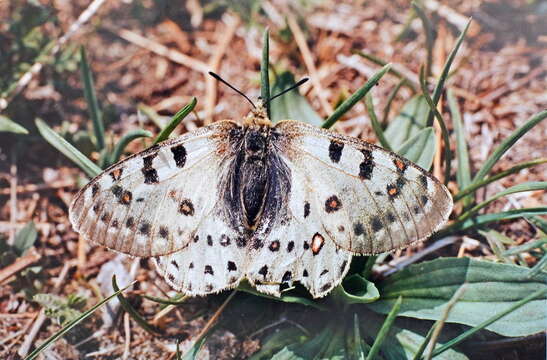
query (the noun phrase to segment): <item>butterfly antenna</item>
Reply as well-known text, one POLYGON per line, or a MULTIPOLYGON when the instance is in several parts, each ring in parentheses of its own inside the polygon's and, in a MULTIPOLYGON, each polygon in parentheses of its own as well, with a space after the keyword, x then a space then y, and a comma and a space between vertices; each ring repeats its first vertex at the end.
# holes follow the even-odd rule
POLYGON ((248 97, 242 92, 233 86, 223 79, 217 74, 211 71, 208 72, 208 73, 217 80, 221 82, 226 85, 233 90, 250 102, 253 108, 256 108, 255 104, 253 103, 249 97, 248 97))
POLYGON ((304 78, 300 80, 292 86, 288 88, 273 96, 266 101, 266 104, 270 102, 274 99, 296 88, 297 88, 309 80, 309 78, 304 78))

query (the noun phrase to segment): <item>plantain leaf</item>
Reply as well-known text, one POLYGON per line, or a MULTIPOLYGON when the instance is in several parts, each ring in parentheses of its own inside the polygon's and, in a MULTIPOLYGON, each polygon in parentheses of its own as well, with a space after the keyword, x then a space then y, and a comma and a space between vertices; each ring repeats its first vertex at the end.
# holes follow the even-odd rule
MULTIPOLYGON (((287 119, 300 121, 319 126, 323 123, 323 119, 314 111, 305 98, 297 92, 294 91, 277 98, 270 103, 271 121, 274 123, 287 119)), ((289 72, 283 72, 277 77, 271 93, 275 95, 295 84, 293 75, 289 72)))
MULTIPOLYGON (((441 258, 435 260, 410 266, 383 281, 378 284, 381 296, 379 301, 365 305, 373 310, 384 314, 388 313, 399 296, 403 296, 405 300, 402 304, 399 315, 421 319, 436 320, 442 316, 444 307, 454 294, 465 283, 466 290, 448 314, 447 322, 459 323, 471 326, 476 326, 517 303, 539 288, 544 288, 547 281, 547 274, 540 274, 535 278, 531 279, 527 277, 529 269, 514 265, 496 263, 465 258, 441 258)), ((547 317, 545 310, 545 302, 547 293, 485 327, 489 330, 505 336, 524 336, 533 334, 544 330, 547 317)))
POLYGON ((36 119, 35 122, 40 133, 46 141, 67 157, 82 169, 88 176, 93 177, 97 176, 102 170, 77 149, 69 143, 52 129, 41 119, 36 119))
POLYGON ((373 282, 371 282, 362 277, 358 274, 354 274, 345 278, 342 284, 335 288, 331 294, 334 299, 347 305, 361 303, 369 303, 379 299, 380 295, 373 282))
POLYGON ((409 139, 404 142, 395 152, 420 166, 424 169, 429 170, 431 167, 435 153, 436 147, 436 139, 433 127, 427 127, 417 133, 409 139))
POLYGON ((36 227, 33 221, 30 221, 20 230, 16 234, 13 245, 16 252, 18 256, 24 255, 25 252, 34 245, 38 235, 36 227))
POLYGON ((395 149, 400 148, 404 142, 415 135, 426 127, 427 116, 429 108, 424 96, 420 94, 413 97, 403 105, 401 112, 390 122, 384 133, 385 137, 389 140, 391 146, 395 149))
POLYGON ((18 134, 28 134, 28 130, 26 129, 22 126, 13 121, 7 117, 2 115, 0 115, 0 132, 6 132, 18 134))

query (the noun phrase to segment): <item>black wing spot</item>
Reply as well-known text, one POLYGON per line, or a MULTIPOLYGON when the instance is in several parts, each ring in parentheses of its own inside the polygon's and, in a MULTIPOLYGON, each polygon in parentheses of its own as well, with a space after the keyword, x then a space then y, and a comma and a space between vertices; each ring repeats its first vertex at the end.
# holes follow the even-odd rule
POLYGON ((331 213, 337 211, 342 208, 342 204, 340 200, 336 195, 331 195, 325 202, 325 210, 327 213, 331 213))
POLYGON ((142 222, 139 228, 139 232, 144 235, 150 235, 150 227, 151 229, 150 223, 146 222, 142 222))
POLYGON ((171 263, 178 271, 179 267, 178 263, 174 260, 172 260, 171 263))
POLYGON ((310 212, 310 206, 309 202, 305 202, 304 205, 304 218, 307 218, 309 216, 310 212))
POLYGON ((111 218, 111 214, 107 212, 104 212, 100 219, 101 221, 105 223, 109 222, 111 218))
POLYGON ((421 195, 420 199, 423 206, 425 206, 429 200, 429 198, 425 195, 421 195))
POLYGON ((333 140, 331 140, 329 147, 329 158, 330 158, 332 162, 337 163, 339 162, 342 154, 342 151, 344 147, 344 143, 333 140))
POLYGON ((329 269, 324 269, 320 274, 320 276, 326 275, 329 271, 327 270, 329 269))
POLYGON ((382 222, 379 217, 375 216, 373 218, 372 216, 371 223, 372 229, 375 233, 376 232, 380 231, 383 227, 384 226, 382 222))
POLYGON ((168 237, 169 232, 166 226, 160 226, 159 233, 160 237, 165 239, 169 238, 168 237))
POLYGON ((413 208, 413 210, 415 214, 419 214, 421 212, 421 208, 418 206, 416 204, 413 208))
POLYGON ((303 271, 303 277, 308 277, 309 275, 307 270, 305 268, 303 271))
POLYGON ((189 267, 189 269, 193 269, 194 267, 194 263, 192 262, 190 262, 189 267))
POLYGON ((213 269, 211 265, 205 265, 204 270, 204 274, 207 274, 214 275, 214 273, 213 269))
POLYGON ((356 236, 360 236, 364 234, 365 232, 365 230, 363 224, 360 222, 358 222, 354 224, 354 228, 353 229, 356 236))
POLYGON ((118 228, 119 227, 119 223, 117 219, 113 220, 110 226, 114 228, 118 228))
POLYGON ((425 174, 420 174, 418 177, 419 180, 423 188, 426 189, 428 188, 428 181, 427 176, 423 175, 425 174))
POLYGON ((372 152, 371 150, 363 149, 361 151, 364 157, 362 163, 361 161, 359 175, 362 179, 370 180, 372 177, 373 170, 375 165, 374 162, 372 152))
POLYGON ((126 227, 131 229, 133 228, 135 224, 134 219, 133 217, 129 217, 126 221, 126 227))
POLYGON ((386 218, 389 223, 391 223, 395 222, 396 218, 394 214, 392 212, 388 212, 386 215, 386 218))
POLYGON ((331 283, 328 283, 326 284, 321 287, 321 291, 324 291, 322 292, 329 290, 331 287, 331 283))
POLYGON ((143 158, 143 167, 141 170, 144 176, 145 180, 144 182, 147 184, 151 184, 158 183, 159 181, 158 175, 156 169, 153 168, 153 159, 157 156, 157 152, 147 156, 143 158))
POLYGON ((282 278, 282 282, 289 282, 291 279, 292 275, 291 271, 286 271, 283 276, 282 278))
POLYGON ((173 274, 168 274, 168 279, 172 282, 174 282, 175 278, 173 274))
POLYGON ((211 235, 207 235, 207 245, 209 246, 213 246, 213 240, 211 235))
POLYGON ((196 243, 199 241, 199 235, 196 234, 193 239, 193 242, 196 243))
POLYGON ((175 162, 177 167, 181 168, 185 166, 186 161, 186 157, 187 155, 185 147, 181 144, 181 145, 174 146, 170 149, 173 155, 173 158, 175 162))
POLYGON ((243 237, 239 237, 237 238, 236 239, 236 244, 238 248, 242 248, 246 246, 247 244, 247 240, 243 237))
POLYGON ((309 248, 310 247, 308 242, 306 241, 305 240, 303 246, 304 250, 308 250, 309 248))
POLYGON ((264 245, 263 241, 262 240, 258 238, 254 238, 252 243, 252 247, 257 250, 263 247, 264 245))
POLYGON ((99 187, 98 183, 94 183, 92 186, 91 191, 92 193, 92 197, 95 197, 99 191, 100 189, 100 185, 99 187))
POLYGON ((268 273, 268 269, 267 265, 265 265, 257 272, 265 278, 268 273))
POLYGON ((294 250, 294 241, 290 241, 287 246, 287 252, 290 252, 288 253, 292 252, 293 248, 294 250))
POLYGON ((230 245, 231 241, 230 236, 229 238, 226 234, 222 234, 220 240, 220 244, 225 247, 230 245))
POLYGON ((236 264, 232 261, 228 261, 227 264, 227 270, 230 271, 236 271, 237 269, 237 268, 236 264))

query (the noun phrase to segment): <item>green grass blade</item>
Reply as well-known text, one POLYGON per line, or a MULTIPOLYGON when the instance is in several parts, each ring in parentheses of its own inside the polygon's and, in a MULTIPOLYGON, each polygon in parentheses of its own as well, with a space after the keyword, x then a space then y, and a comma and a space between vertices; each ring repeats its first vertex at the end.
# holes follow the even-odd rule
POLYGON ((489 319, 467 331, 466 331, 457 337, 447 342, 443 345, 433 351, 432 356, 434 357, 455 346, 484 328, 526 304, 547 292, 547 288, 543 288, 536 291, 525 298, 519 301, 509 308, 507 310, 503 311, 489 319))
POLYGON ((517 209, 501 212, 481 215, 462 221, 457 221, 438 232, 433 235, 436 239, 458 231, 461 231, 480 226, 493 222, 537 215, 547 215, 547 206, 540 207, 517 209))
POLYGON ((478 204, 472 208, 461 215, 456 221, 464 221, 468 219, 474 215, 480 210, 501 197, 515 193, 531 191, 547 190, 547 182, 525 182, 527 183, 518 184, 498 193, 486 200, 478 204))
POLYGON ((430 108, 430 112, 432 112, 437 120, 440 126, 444 144, 444 161, 445 165, 444 178, 444 184, 447 185, 450 177, 451 169, 451 163, 452 153, 450 147, 450 143, 449 134, 445 123, 442 116, 436 108, 436 104, 430 96, 427 88, 425 76, 423 66, 420 70, 420 83, 423 94, 426 101, 430 108))
POLYGON ((82 169, 88 176, 93 177, 97 176, 102 170, 72 145, 53 130, 41 119, 36 119, 35 122, 38 130, 45 140, 62 153, 82 169))
POLYGON ((458 201, 480 188, 509 175, 516 173, 523 169, 542 164, 547 163, 547 158, 541 158, 521 163, 499 173, 482 180, 478 182, 474 182, 467 187, 462 190, 453 197, 454 202, 458 201))
MULTIPOLYGON (((432 98, 435 109, 439 101, 447 78, 449 74, 450 68, 461 45, 469 28, 472 19, 469 19, 464 29, 459 36, 454 47, 448 56, 447 60, 444 67, 442 71, 438 82, 434 90, 432 98)), ((432 108, 428 116, 428 120, 427 124, 430 126, 433 122, 434 112, 432 108)))
POLYGON ((193 97, 190 103, 185 106, 175 114, 171 120, 168 124, 160 133, 156 138, 152 144, 155 145, 163 141, 167 140, 170 135, 173 131, 182 121, 189 113, 193 111, 197 103, 197 98, 193 97))
POLYGON ((381 78, 388 72, 391 66, 390 64, 386 64, 381 70, 376 73, 360 88, 348 98, 341 104, 336 109, 327 119, 322 125, 322 128, 330 128, 348 111, 369 92, 372 87, 376 85, 381 78))
POLYGON ((366 360, 373 360, 378 353, 384 340, 388 334, 389 331, 399 311, 402 302, 402 298, 400 295, 397 300, 394 304, 391 310, 387 316, 382 326, 379 331, 369 352, 367 355, 366 360))
MULTIPOLYGON (((459 109, 458 102, 451 89, 448 89, 447 96, 448 103, 452 118, 456 140, 456 148, 457 170, 456 175, 457 183, 460 189, 466 189, 471 183, 471 174, 470 163, 467 144, 464 126, 463 125, 461 113, 459 109)), ((468 197, 464 199, 464 206, 469 205, 472 201, 472 197, 468 197)))
POLYGON ((143 295, 143 297, 151 301, 165 305, 179 305, 184 304, 188 300, 188 296, 180 295, 182 294, 178 294, 172 298, 166 299, 161 298, 148 295, 143 295))
POLYGON ((516 130, 499 145, 485 162, 479 171, 475 176, 473 180, 473 185, 483 180, 502 156, 525 134, 532 128, 546 118, 547 118, 547 109, 534 115, 522 126, 516 130))
POLYGON ((507 250, 502 254, 505 256, 510 256, 519 254, 524 252, 528 252, 534 249, 542 249, 544 245, 547 245, 547 239, 539 239, 534 241, 525 243, 525 244, 518 246, 512 248, 507 250))
POLYGON ((414 0, 411 4, 413 9, 419 17, 422 22, 423 27, 425 32, 426 40, 426 44, 427 54, 425 71, 426 77, 431 76, 431 70, 433 55, 433 47, 434 43, 432 25, 429 19, 421 7, 414 0))
POLYGON ((383 130, 376 116, 373 103, 372 95, 368 92, 365 97, 365 103, 368 114, 374 131, 380 143, 384 148, 388 150, 392 150, 391 146, 387 140, 384 135, 383 130))
POLYGON ((1 115, 0 116, 0 132, 6 132, 18 134, 27 134, 29 133, 27 129, 5 116, 1 115))
MULTIPOLYGON (((417 88, 419 88, 419 84, 417 84, 407 77, 402 73, 394 68, 390 68, 389 73, 393 75, 402 80, 404 79, 405 83, 404 85, 411 89, 413 93, 417 93, 417 88)), ((361 51, 357 50, 352 50, 351 53, 362 57, 370 61, 375 64, 382 66, 385 66, 389 63, 371 54, 365 53, 361 51)))
MULTIPOLYGON (((156 329, 145 320, 121 293, 121 291, 117 295, 118 301, 119 299, 120 304, 127 313, 145 330, 151 334, 155 335, 160 332, 156 329)), ((114 274, 112 277, 112 284, 113 288, 117 293, 119 290, 119 288, 116 281, 116 277, 114 274)))
POLYGON ((535 216, 530 216, 532 217, 527 217, 527 220, 540 230, 545 235, 547 235, 547 221, 539 217, 535 216))
POLYGON ((99 308, 104 304, 109 301, 113 298, 120 294, 134 284, 134 282, 120 290, 118 290, 111 295, 101 301, 86 311, 80 316, 67 324, 59 331, 47 339, 25 358, 25 360, 30 360, 35 358, 47 347, 64 335, 82 321, 86 319, 90 316, 99 308))
POLYGON ((264 103, 266 103, 266 110, 269 119, 270 117, 270 105, 268 101, 270 97, 269 71, 269 29, 265 29, 263 36, 263 44, 261 62, 260 68, 261 80, 261 98, 264 103))
POLYGON ((152 137, 152 135, 149 131, 141 129, 138 129, 131 131, 122 136, 122 137, 115 146, 111 154, 108 165, 118 162, 123 152, 129 143, 136 139, 144 137, 152 137))
POLYGON ((402 86, 406 83, 406 79, 401 79, 394 89, 391 91, 389 95, 383 112, 383 116, 381 124, 382 128, 385 128, 388 122, 389 113, 391 108, 392 103, 402 86))
POLYGON ((82 46, 80 49, 81 60, 80 65, 81 74, 84 85, 84 96, 88 106, 88 110, 93 123, 93 127, 96 140, 96 145, 98 152, 105 148, 104 124, 95 91, 92 73, 88 63, 84 47, 82 46))
POLYGON ((426 349, 426 348, 430 341, 434 331, 437 325, 438 321, 436 321, 431 327, 428 331, 424 339, 417 350, 413 357, 413 360, 417 360, 421 359, 423 354, 426 349))

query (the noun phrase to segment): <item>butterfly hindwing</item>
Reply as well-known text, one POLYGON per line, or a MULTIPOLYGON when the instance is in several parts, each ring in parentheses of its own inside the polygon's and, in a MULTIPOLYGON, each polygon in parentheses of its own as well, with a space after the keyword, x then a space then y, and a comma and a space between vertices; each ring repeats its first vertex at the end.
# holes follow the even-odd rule
POLYGON ((422 169, 405 159, 385 150, 360 140, 294 121, 285 121, 276 125, 275 130, 281 135, 277 146, 293 172, 299 172, 306 175, 309 185, 305 185, 298 182, 298 186, 309 186, 309 196, 313 197, 318 213, 309 220, 323 227, 323 231, 340 247, 353 253, 364 254, 375 254, 407 246, 428 236, 439 228, 446 220, 452 208, 452 200, 446 188, 422 169))
POLYGON ((70 219, 75 229, 86 238, 115 250, 135 256, 157 256, 169 254, 185 247, 192 238, 203 219, 210 216, 217 201, 216 191, 222 166, 233 156, 229 143, 230 131, 239 126, 233 122, 223 121, 153 147, 130 157, 114 165, 95 178, 78 193, 70 208, 70 219))

